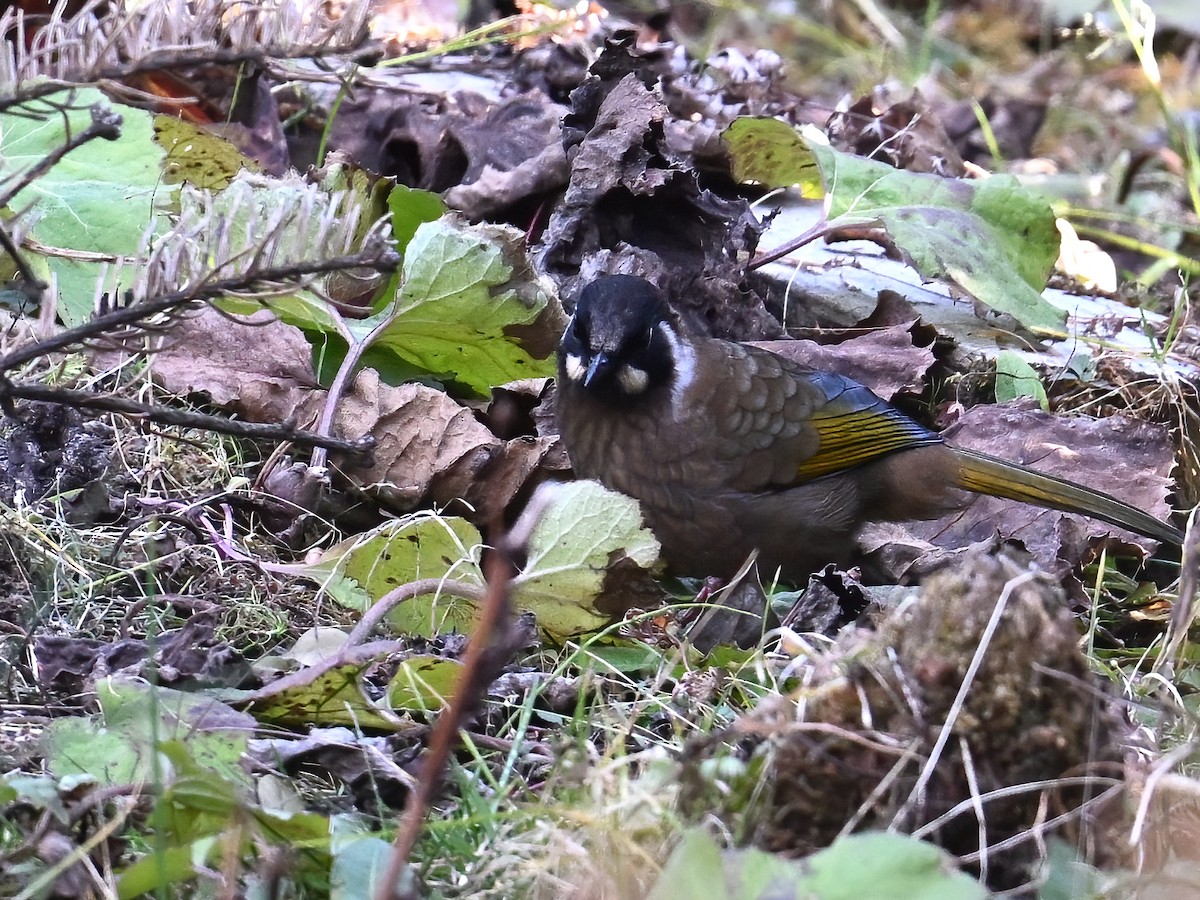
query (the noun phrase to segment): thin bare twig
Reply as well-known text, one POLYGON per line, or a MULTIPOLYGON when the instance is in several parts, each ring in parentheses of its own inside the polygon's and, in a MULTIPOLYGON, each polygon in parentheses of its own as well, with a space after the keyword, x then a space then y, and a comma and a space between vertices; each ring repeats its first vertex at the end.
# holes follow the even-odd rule
POLYGON ((177 408, 153 405, 109 394, 100 394, 85 390, 51 387, 34 383, 13 383, 0 376, 0 406, 8 406, 14 398, 63 404, 70 407, 96 410, 183 428, 194 428, 248 439, 295 443, 306 446, 319 446, 354 455, 367 454, 374 448, 375 438, 369 435, 355 440, 345 440, 298 429, 288 424, 260 423, 237 420, 177 408))
POLYGON ((1124 784, 1117 784, 1103 792, 1060 814, 1037 824, 1035 828, 1027 829, 972 853, 964 854, 955 858, 963 865, 979 862, 982 854, 987 853, 996 854, 1028 842, 1041 840, 1041 836, 1063 824, 1080 817, 1091 808, 1104 804, 1126 788, 1124 784))
MULTIPOLYGON (((351 336, 348 340, 349 348, 330 385, 316 428, 317 434, 329 434, 332 429, 334 418, 344 395, 357 373, 359 363, 366 352, 383 333, 395 322, 399 310, 395 305, 393 311, 381 321, 362 340, 356 340, 351 336)), ((314 451, 309 463, 312 468, 324 468, 327 461, 327 451, 319 445, 314 451)))
POLYGON ((1104 785, 1107 789, 1124 786, 1124 780, 1115 777, 1099 775, 1080 775, 1041 780, 1005 786, 970 796, 960 801, 948 810, 911 831, 913 837, 924 839, 960 816, 970 812, 977 815, 980 807, 993 801, 1007 799, 1031 793, 1078 787, 1089 788, 1104 785))
POLYGON ((393 609, 400 604, 416 597, 431 594, 445 594, 464 598, 479 604, 486 603, 486 592, 482 587, 457 580, 441 578, 426 578, 402 585, 390 591, 374 603, 351 632, 347 644, 352 646, 365 640, 393 609))
POLYGON ((1136 846, 1141 842, 1151 803, 1155 795, 1159 782, 1196 751, 1196 743, 1187 742, 1161 757, 1146 780, 1139 798, 1134 822, 1131 827, 1128 842, 1130 846, 1136 846))
POLYGON ((465 654, 462 671, 451 701, 439 716, 422 760, 421 775, 416 788, 409 793, 386 871, 377 888, 375 900, 409 900, 417 894, 401 889, 399 884, 419 835, 428 809, 444 774, 444 770, 464 724, 483 702, 487 688, 516 649, 509 593, 510 584, 515 571, 516 543, 505 539, 488 560, 486 595, 465 654))
POLYGON ((829 221, 821 221, 803 233, 776 248, 758 255, 749 261, 747 268, 753 270, 767 265, 825 236, 829 230, 829 221))

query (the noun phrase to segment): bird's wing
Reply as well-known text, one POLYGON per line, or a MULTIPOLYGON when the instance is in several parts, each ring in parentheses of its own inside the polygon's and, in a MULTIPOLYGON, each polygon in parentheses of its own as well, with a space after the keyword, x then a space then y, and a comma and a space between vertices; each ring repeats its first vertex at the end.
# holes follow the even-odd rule
POLYGON ((811 425, 820 439, 817 452, 797 463, 796 480, 802 482, 855 467, 898 450, 942 442, 941 436, 921 425, 855 381, 837 374, 813 371, 805 373, 807 381, 824 401, 814 404, 811 414, 811 425))
POLYGON ((842 375, 816 371, 762 349, 714 340, 704 345, 701 352, 719 354, 717 358, 701 361, 712 370, 725 372, 723 385, 693 398, 705 407, 722 482, 740 490, 769 490, 793 486, 855 467, 902 449, 941 442, 941 436, 918 424, 860 384, 842 375))

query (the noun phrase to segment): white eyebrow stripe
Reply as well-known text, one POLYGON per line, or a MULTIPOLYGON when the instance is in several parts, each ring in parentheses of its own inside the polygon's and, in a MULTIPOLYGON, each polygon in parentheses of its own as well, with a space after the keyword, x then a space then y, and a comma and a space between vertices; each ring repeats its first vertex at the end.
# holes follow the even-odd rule
POLYGON ((695 351, 683 342, 670 324, 662 321, 659 326, 664 337, 670 346, 672 359, 672 411, 686 410, 685 398, 695 379, 695 351))

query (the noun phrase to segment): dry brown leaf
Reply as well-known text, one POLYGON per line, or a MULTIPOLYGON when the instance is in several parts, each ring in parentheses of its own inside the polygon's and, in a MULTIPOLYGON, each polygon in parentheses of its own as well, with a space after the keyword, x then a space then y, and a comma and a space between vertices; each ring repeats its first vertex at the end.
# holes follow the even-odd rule
MULTIPOLYGON (((540 474, 544 460, 557 472, 557 438, 516 437, 506 441, 498 437, 470 410, 439 390, 416 384, 393 386, 382 383, 374 369, 360 371, 350 390, 339 400, 332 433, 350 440, 373 434, 377 441, 373 457, 366 465, 340 459, 338 472, 355 483, 369 487, 395 507, 408 510, 422 503, 449 504, 457 499, 468 501, 478 522, 486 522, 540 474)), ((163 350, 153 356, 153 374, 166 389, 179 395, 203 394, 252 422, 293 422, 308 428, 319 419, 327 394, 316 386, 309 344, 298 329, 270 319, 269 312, 255 314, 256 325, 240 324, 209 311, 176 324, 163 350)))
POLYGON ((819 370, 835 372, 860 381, 886 400, 903 391, 921 392, 926 372, 934 362, 932 347, 913 346, 910 322, 874 330, 831 346, 804 340, 756 342, 758 346, 819 370))
MULTIPOLYGON (((414 383, 393 387, 382 383, 376 371, 367 369, 359 373, 351 390, 341 399, 335 419, 335 432, 351 440, 370 434, 376 436, 377 443, 372 464, 343 470, 362 483, 382 487, 392 501, 405 508, 416 504, 431 493, 442 503, 455 498, 442 496, 434 481, 445 480, 456 482, 474 477, 499 450, 501 442, 466 408, 438 390, 414 383)), ((318 406, 324 403, 324 392, 309 399, 307 405, 318 406)))
POLYGON ((298 329, 282 324, 267 310, 258 311, 241 325, 207 308, 197 315, 187 317, 173 324, 164 348, 150 357, 152 376, 169 391, 182 396, 200 394, 208 396, 214 405, 226 407, 253 421, 287 421, 305 397, 311 394, 317 383, 311 363, 312 349, 298 329))

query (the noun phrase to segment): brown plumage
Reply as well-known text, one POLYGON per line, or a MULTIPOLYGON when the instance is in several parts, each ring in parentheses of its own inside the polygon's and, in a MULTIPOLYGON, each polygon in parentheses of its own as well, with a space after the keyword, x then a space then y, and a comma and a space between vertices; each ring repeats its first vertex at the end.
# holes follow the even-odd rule
POLYGON ((1114 498, 1010 462, 953 447, 851 379, 811 369, 760 348, 686 334, 676 327, 657 289, 639 277, 605 276, 583 288, 559 349, 558 423, 576 472, 638 499, 671 567, 681 574, 729 576, 757 547, 763 571, 798 579, 829 562, 844 562, 854 553, 856 535, 865 522, 930 518, 963 505, 965 490, 1086 514, 1163 541, 1179 543, 1179 531, 1114 498))

